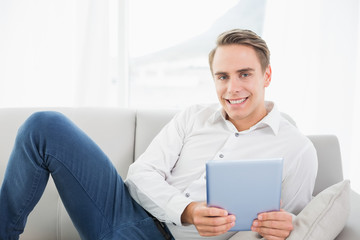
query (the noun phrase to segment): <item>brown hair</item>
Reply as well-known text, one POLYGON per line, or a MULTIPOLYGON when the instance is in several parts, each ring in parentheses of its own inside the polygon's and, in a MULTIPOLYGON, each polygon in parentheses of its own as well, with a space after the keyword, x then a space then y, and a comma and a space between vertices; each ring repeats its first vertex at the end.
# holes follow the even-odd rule
POLYGON ((234 30, 227 31, 219 35, 216 42, 216 46, 209 54, 209 64, 212 73, 212 65, 215 53, 218 47, 221 46, 236 44, 242 45, 246 45, 252 47, 255 51, 260 62, 263 71, 264 73, 270 62, 270 52, 265 41, 255 33, 250 30, 236 29, 232 29, 234 30))

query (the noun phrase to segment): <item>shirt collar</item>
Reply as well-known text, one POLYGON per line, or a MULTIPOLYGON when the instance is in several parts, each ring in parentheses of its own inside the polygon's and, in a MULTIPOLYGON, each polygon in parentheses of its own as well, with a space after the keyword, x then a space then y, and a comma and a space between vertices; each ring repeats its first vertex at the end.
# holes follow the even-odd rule
MULTIPOLYGON (((256 129, 260 129, 268 126, 273 132, 276 136, 279 130, 280 120, 280 113, 274 103, 270 101, 265 101, 265 107, 267 111, 267 115, 261 120, 249 129, 244 131, 252 131, 256 129)), ((210 118, 211 122, 215 123, 217 121, 222 121, 226 122, 226 114, 224 110, 220 105, 219 107, 210 118)))
POLYGON ((221 105, 219 104, 218 103, 218 107, 217 109, 212 115, 209 119, 212 123, 216 123, 218 121, 226 121, 226 114, 221 105))
POLYGON ((281 115, 276 106, 273 102, 267 101, 266 100, 265 105, 267 111, 267 115, 260 121, 251 128, 256 129, 262 128, 268 126, 271 128, 275 136, 276 135, 278 134, 279 128, 281 115))

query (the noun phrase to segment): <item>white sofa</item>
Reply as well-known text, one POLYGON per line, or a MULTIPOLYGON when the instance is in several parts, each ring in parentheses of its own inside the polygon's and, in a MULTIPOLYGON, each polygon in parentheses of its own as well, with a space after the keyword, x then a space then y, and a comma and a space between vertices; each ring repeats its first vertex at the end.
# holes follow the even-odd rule
MULTIPOLYGON (((144 110, 122 109, 90 108, 57 108, 52 110, 62 112, 70 118, 92 138, 103 150, 109 157, 117 168, 120 175, 125 179, 128 167, 146 148, 151 140, 161 128, 165 124, 174 116, 175 110, 144 110)), ((51 177, 42 198, 29 217, 25 230, 19 239, 34 239, 38 240, 45 239, 80 239, 69 218, 62 204, 51 177)), ((319 160, 319 169, 314 194, 315 195, 330 186, 343 180, 341 160, 339 145, 336 136, 324 135, 309 136, 317 149, 319 160)), ((0 183, 1 185, 8 159, 18 128, 31 113, 45 109, 17 108, 15 109, 0 109, 0 183)), ((341 240, 353 240, 360 239, 360 196, 351 190, 351 211, 345 227, 336 239, 341 240)))

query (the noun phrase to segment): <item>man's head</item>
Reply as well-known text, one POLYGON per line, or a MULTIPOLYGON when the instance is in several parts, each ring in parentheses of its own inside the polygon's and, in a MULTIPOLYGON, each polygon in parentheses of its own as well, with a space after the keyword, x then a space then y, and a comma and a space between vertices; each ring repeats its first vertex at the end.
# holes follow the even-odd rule
POLYGON ((270 52, 265 41, 255 33, 250 30, 236 29, 232 29, 234 30, 227 31, 219 35, 216 42, 216 46, 209 54, 209 64, 212 73, 212 65, 215 53, 218 47, 222 46, 235 44, 251 46, 254 49, 261 64, 263 72, 264 72, 270 63, 270 52))
POLYGON ((212 73, 218 98, 226 113, 228 120, 232 122, 239 131, 248 129, 259 121, 267 114, 264 100, 265 92, 265 88, 268 87, 271 81, 271 68, 269 62, 269 51, 264 41, 254 33, 248 30, 234 30, 221 34, 218 39, 216 48, 212 50, 209 56, 209 60, 212 73))

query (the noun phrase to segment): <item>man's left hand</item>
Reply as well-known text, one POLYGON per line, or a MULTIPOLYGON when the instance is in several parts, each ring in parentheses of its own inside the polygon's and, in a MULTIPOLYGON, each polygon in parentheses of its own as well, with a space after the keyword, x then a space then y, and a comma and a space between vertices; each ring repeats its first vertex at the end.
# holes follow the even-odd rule
POLYGON ((252 225, 251 230, 258 233, 267 240, 283 240, 287 238, 290 234, 293 229, 292 220, 292 215, 286 212, 286 211, 282 209, 277 212, 272 212, 262 213, 258 215, 258 219, 254 220, 252 225))

